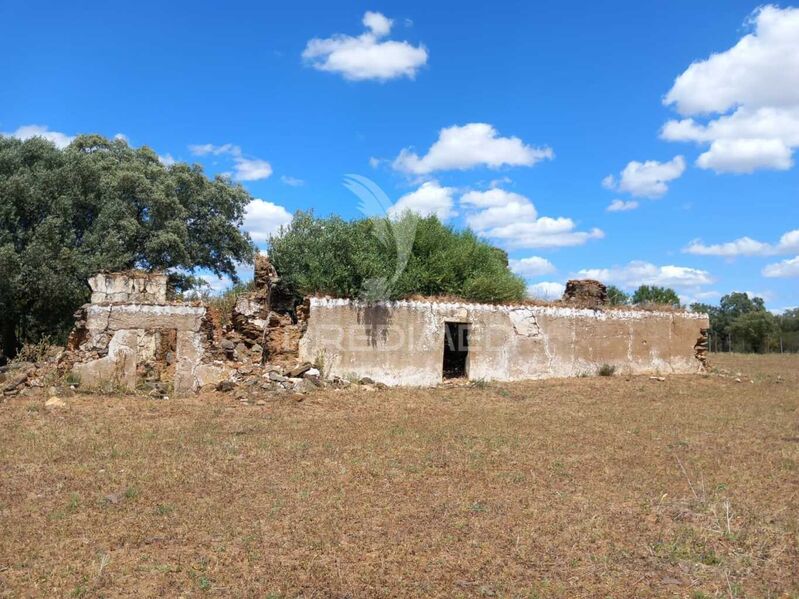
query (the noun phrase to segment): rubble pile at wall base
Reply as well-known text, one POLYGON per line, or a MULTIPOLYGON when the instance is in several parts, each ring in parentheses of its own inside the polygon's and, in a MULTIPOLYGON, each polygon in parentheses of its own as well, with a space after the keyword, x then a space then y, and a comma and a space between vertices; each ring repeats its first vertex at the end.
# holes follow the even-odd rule
POLYGON ((26 395, 37 390, 42 390, 60 378, 58 374, 58 364, 64 352, 61 348, 56 348, 55 352, 50 355, 44 356, 36 362, 26 362, 18 363, 12 362, 5 366, 0 367, 0 399, 12 397, 19 395, 26 395))

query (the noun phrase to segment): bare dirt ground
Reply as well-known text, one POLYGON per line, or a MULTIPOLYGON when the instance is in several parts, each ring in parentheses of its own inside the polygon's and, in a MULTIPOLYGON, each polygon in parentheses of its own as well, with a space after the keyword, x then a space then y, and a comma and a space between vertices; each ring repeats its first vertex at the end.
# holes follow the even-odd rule
POLYGON ((161 401, 127 397, 82 396, 67 399, 67 409, 45 410, 42 399, 13 399, 0 406, 0 597, 86 597, 151 596, 222 597, 799 597, 799 356, 712 356, 712 365, 729 376, 603 377, 425 390, 323 391, 300 402, 284 399, 244 407, 228 395, 161 401))

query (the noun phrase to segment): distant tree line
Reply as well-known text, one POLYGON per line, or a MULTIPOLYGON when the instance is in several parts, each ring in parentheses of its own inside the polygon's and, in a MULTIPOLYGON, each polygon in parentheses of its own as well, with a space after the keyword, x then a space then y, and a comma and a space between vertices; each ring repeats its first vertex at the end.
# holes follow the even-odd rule
POLYGON ((615 286, 612 285, 607 287, 608 299, 608 303, 612 305, 635 305, 639 306, 650 305, 670 306, 675 308, 680 307, 680 300, 676 292, 672 289, 665 287, 645 285, 641 285, 630 295, 615 286))
MULTIPOLYGON (((764 301, 761 297, 749 297, 748 293, 735 292, 722 297, 718 306, 702 303, 694 303, 689 306, 690 311, 708 313, 710 320, 709 343, 711 351, 756 353, 775 352, 799 352, 799 308, 788 310, 780 315, 776 315, 766 309, 764 301)), ((674 290, 663 287, 641 285, 631 296, 615 286, 608 287, 608 302, 614 305, 641 305, 650 304, 680 306, 680 299, 674 290)))
POLYGON ((750 298, 747 293, 735 292, 722 297, 718 306, 696 303, 691 305, 691 310, 708 313, 711 321, 710 340, 710 350, 720 352, 799 352, 799 309, 787 310, 778 316, 765 309, 764 299, 757 297, 750 298))

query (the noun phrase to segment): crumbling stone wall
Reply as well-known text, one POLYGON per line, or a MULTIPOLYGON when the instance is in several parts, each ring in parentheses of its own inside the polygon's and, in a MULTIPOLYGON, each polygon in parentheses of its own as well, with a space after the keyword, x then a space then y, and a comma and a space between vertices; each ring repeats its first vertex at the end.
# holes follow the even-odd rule
POLYGON ((299 341, 305 330, 307 317, 307 302, 301 304, 292 312, 284 301, 273 304, 273 293, 275 285, 279 280, 277 273, 266 256, 259 254, 255 261, 254 291, 238 296, 232 315, 232 329, 227 336, 234 344, 242 343, 248 348, 257 348, 261 353, 261 362, 286 365, 296 363, 299 356, 299 341))
POLYGON ((64 361, 83 388, 133 390, 142 385, 151 386, 153 391, 165 393, 170 386, 178 395, 196 389, 196 369, 200 364, 207 346, 211 341, 206 324, 207 308, 200 304, 166 302, 167 276, 160 273, 126 272, 122 273, 102 273, 88 280, 92 291, 92 303, 82 306, 76 314, 76 325, 69 337, 64 361))
MULTIPOLYGON (((306 328, 307 302, 291 310, 271 308, 272 285, 279 280, 274 268, 265 256, 256 257, 254 290, 239 296, 232 311, 231 324, 223 328, 215 311, 198 302, 167 302, 167 275, 134 271, 119 273, 101 273, 88 280, 92 291, 92 302, 81 307, 75 315, 76 325, 69 338, 61 369, 71 371, 82 387, 115 390, 145 389, 156 395, 164 395, 171 389, 177 394, 255 377, 264 372, 293 372, 299 365, 299 341, 306 328)), ((305 364, 303 372, 311 368, 305 364)))
POLYGON ((389 385, 431 386, 442 382, 445 326, 447 322, 467 323, 470 327, 466 377, 472 380, 501 380, 506 381, 596 374, 605 363, 624 374, 698 373, 704 369, 701 337, 709 325, 707 315, 687 312, 580 308, 561 305, 542 306, 530 305, 509 306, 425 301, 405 301, 369 303, 343 299, 311 298, 307 331, 300 344, 300 359, 324 363, 325 374, 351 378, 367 377, 389 385))

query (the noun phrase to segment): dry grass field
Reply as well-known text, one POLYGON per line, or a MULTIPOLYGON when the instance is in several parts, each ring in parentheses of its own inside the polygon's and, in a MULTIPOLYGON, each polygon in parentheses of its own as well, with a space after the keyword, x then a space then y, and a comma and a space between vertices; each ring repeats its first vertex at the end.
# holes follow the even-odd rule
POLYGON ((603 377, 419 390, 319 392, 300 402, 285 398, 247 407, 224 394, 164 401, 127 397, 81 396, 67 399, 68 409, 47 410, 42 399, 14 399, 0 405, 0 597, 516 597, 799 597, 799 356, 713 356, 713 366, 729 376, 603 377))

